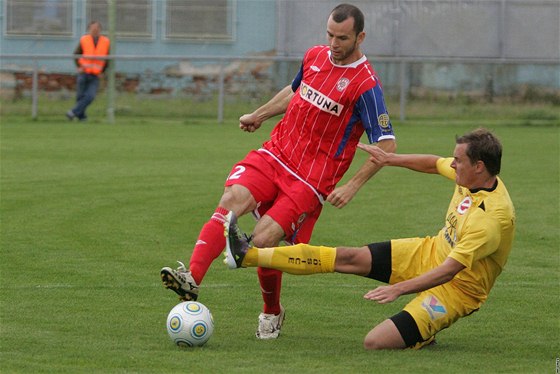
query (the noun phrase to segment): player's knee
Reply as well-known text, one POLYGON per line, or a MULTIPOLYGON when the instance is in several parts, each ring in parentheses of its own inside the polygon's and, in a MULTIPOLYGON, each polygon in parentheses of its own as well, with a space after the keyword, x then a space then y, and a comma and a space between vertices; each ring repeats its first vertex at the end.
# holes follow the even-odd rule
POLYGON ((386 348, 386 344, 384 342, 383 336, 379 333, 380 329, 383 333, 385 330, 381 329, 382 325, 378 325, 365 336, 363 343, 364 348, 367 350, 380 350, 386 348))
POLYGON ((337 247, 336 258, 336 266, 349 266, 368 265, 364 267, 367 271, 371 263, 371 256, 367 250, 362 250, 362 248, 353 248, 337 247))
POLYGON ((277 246, 281 239, 275 233, 270 230, 263 230, 254 233, 252 240, 254 246, 260 248, 272 247, 277 246))
POLYGON ((338 247, 337 249, 336 256, 336 264, 339 265, 348 265, 352 264, 355 259, 355 252, 347 248, 342 247, 338 247))
POLYGON ((379 350, 387 348, 383 346, 380 341, 374 338, 367 336, 366 337, 363 343, 364 349, 369 350, 379 350))
POLYGON ((255 228, 253 235, 253 242, 254 246, 261 248, 278 246, 279 242, 284 238, 285 234, 281 227, 276 223, 270 219, 265 216, 259 222, 255 228))
POLYGON ((364 340, 363 345, 366 350, 398 349, 403 349, 407 346, 404 340, 395 324, 391 319, 387 319, 373 328, 366 336, 364 340))
POLYGON ((256 203, 249 190, 243 186, 237 185, 226 188, 220 200, 220 206, 226 209, 235 211, 239 215, 244 214, 252 210, 256 207, 256 203))
POLYGON ((254 230, 252 239, 254 246, 261 248, 268 247, 273 247, 278 246, 279 242, 285 237, 284 229, 271 217, 267 215, 263 215, 259 220, 254 230))
POLYGON ((234 201, 235 201, 234 195, 231 190, 232 189, 226 188, 220 200, 219 205, 228 209, 232 209, 229 207, 232 206, 234 201))
POLYGON ((406 348, 403 342, 400 341, 400 339, 392 339, 384 337, 368 335, 364 340, 363 345, 366 350, 398 350, 406 348))

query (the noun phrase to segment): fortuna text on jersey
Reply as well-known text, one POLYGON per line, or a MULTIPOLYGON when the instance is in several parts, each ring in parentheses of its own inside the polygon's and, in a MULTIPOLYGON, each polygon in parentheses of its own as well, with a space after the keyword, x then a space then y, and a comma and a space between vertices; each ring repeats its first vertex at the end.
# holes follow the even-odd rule
POLYGON ((300 88, 300 96, 306 101, 323 111, 334 115, 338 117, 343 110, 344 106, 334 101, 327 96, 316 90, 311 87, 303 82, 302 81, 300 88))

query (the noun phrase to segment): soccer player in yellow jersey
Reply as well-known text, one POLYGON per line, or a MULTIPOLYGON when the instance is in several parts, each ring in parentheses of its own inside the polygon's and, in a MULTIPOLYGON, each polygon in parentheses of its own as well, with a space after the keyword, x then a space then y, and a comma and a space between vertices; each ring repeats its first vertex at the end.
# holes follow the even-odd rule
POLYGON ((515 224, 515 214, 513 205, 503 181, 498 176, 501 164, 502 147, 498 139, 488 130, 479 129, 457 138, 453 158, 444 158, 433 155, 387 153, 375 146, 360 144, 359 148, 371 154, 370 161, 382 166, 398 166, 425 173, 439 174, 455 181, 455 190, 447 211, 444 225, 437 235, 431 237, 400 239, 370 244, 361 248, 312 246, 308 244, 269 248, 252 248, 240 232, 235 215, 230 215, 226 227, 227 241, 225 262, 230 268, 258 266, 277 269, 291 274, 307 274, 337 272, 360 275, 388 283, 366 293, 363 297, 382 304, 392 302, 402 295, 417 294, 400 312, 377 325, 365 336, 364 345, 365 349, 385 349, 420 348, 431 343, 438 332, 448 327, 460 318, 477 311, 485 301, 497 277, 504 267, 512 246, 515 224))

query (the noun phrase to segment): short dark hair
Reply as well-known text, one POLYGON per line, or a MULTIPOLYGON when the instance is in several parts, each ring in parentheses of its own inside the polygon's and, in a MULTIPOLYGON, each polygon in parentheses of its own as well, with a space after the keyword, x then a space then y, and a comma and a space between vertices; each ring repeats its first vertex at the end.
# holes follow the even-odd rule
POLYGON ((484 162, 486 168, 491 175, 494 176, 499 175, 501 167, 502 146, 499 140, 493 133, 488 130, 483 128, 479 128, 462 136, 456 138, 456 144, 467 144, 468 146, 466 152, 467 156, 473 164, 479 160, 484 162))
POLYGON ((102 25, 100 21, 96 20, 93 20, 89 22, 87 26, 88 30, 93 24, 98 24, 101 29, 102 27, 102 25))
POLYGON ((354 19, 354 30, 356 35, 362 32, 364 28, 364 16, 361 10, 355 6, 350 4, 340 4, 332 10, 331 14, 335 22, 340 23, 351 17, 354 19))

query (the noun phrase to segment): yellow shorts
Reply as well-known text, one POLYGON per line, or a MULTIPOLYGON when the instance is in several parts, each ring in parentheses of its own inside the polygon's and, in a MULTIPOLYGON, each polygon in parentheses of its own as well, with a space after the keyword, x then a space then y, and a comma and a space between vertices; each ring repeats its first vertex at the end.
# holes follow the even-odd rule
MULTIPOLYGON (((480 302, 466 295, 455 287, 454 283, 452 281, 420 293, 402 309, 412 316, 417 325, 424 342, 419 343, 418 347, 430 343, 436 333, 448 327, 460 318, 468 315, 479 309, 480 302)), ((392 270, 389 283, 392 284, 416 277, 434 268, 435 251, 433 237, 422 238, 400 239, 391 241, 391 252, 392 270)))

